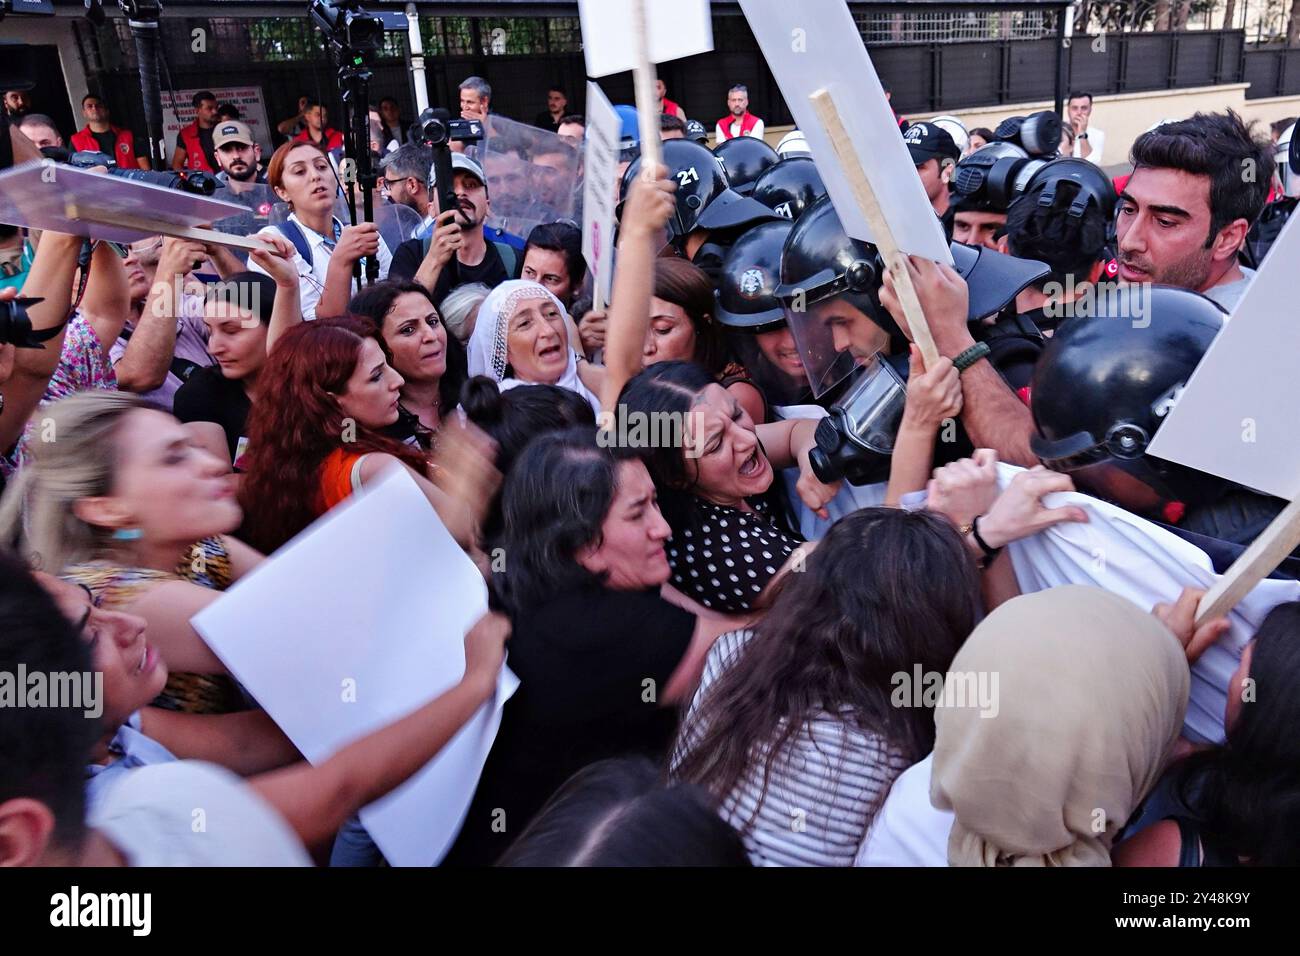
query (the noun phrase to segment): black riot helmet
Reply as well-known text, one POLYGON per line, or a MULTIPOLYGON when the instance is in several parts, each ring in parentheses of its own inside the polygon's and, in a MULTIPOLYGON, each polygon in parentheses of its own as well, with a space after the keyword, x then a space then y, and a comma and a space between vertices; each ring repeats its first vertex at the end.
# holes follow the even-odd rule
POLYGON ((765 169, 755 182, 751 196, 755 199, 787 219, 797 219, 808 206, 827 193, 814 161, 808 156, 790 156, 765 169))
POLYGON ((741 235, 726 253, 716 291, 717 305, 715 314, 722 325, 754 332, 764 331, 785 324, 785 312, 777 291, 780 279, 782 249, 794 225, 790 220, 783 219, 757 224, 741 235))
POLYGON ((1068 473, 1100 463, 1115 465, 1165 498, 1191 505, 1210 503, 1231 486, 1227 481, 1145 454, 1148 446, 1221 327, 1225 313, 1211 299, 1175 286, 1108 286, 1104 294, 1099 290, 1090 317, 1076 316, 1060 324, 1038 361, 1031 384, 1031 410, 1036 429, 1029 442, 1034 454, 1051 469, 1068 473))
MULTIPOLYGON (((721 161, 706 147, 687 139, 673 139, 662 143, 663 163, 668 167, 668 177, 676 182, 676 210, 668 226, 672 240, 680 240, 696 229, 719 230, 732 229, 772 218, 771 210, 732 189, 721 161)), ((628 188, 641 169, 641 156, 628 165, 622 180, 621 195, 625 199, 628 188)))
MULTIPOLYGON (((852 370, 853 362, 847 352, 834 352, 830 332, 815 322, 811 310, 823 301, 841 297, 890 335, 890 354, 905 349, 906 341, 894 320, 880 304, 878 294, 884 269, 875 245, 847 237, 828 195, 814 202, 794 224, 783 251, 779 294, 815 393, 820 396, 852 370)), ((1001 311, 1025 286, 1046 276, 1050 270, 1041 263, 955 243, 950 245, 954 268, 967 282, 969 294, 968 320, 974 321, 1001 311)))
POLYGON ((1078 188, 1067 214, 1074 219, 1081 219, 1089 203, 1094 203, 1107 221, 1114 220, 1118 198, 1112 181, 1099 167, 1087 160, 1067 157, 1053 160, 1036 169, 1024 190, 1024 194, 1036 193, 1038 206, 1051 207, 1054 203, 1058 184, 1072 181, 1078 188))
POLYGON ((718 144, 713 151, 715 156, 721 160, 732 188, 743 195, 748 195, 753 191, 755 182, 763 171, 779 162, 779 157, 775 150, 761 139, 749 136, 738 136, 718 144))
POLYGON ((731 350, 747 371, 749 378, 771 405, 780 406, 806 403, 812 400, 807 378, 792 335, 788 332, 785 311, 776 291, 779 284, 782 250, 794 223, 787 219, 779 219, 754 226, 741 235, 727 252, 717 279, 715 316, 723 327, 731 350), (773 337, 766 333, 785 333, 773 337))

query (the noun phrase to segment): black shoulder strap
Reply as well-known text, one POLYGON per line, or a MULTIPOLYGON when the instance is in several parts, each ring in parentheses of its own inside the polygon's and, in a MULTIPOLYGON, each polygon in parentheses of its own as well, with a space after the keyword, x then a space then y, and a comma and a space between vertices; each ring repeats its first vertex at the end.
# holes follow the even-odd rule
POLYGON ((291 220, 286 220, 275 225, 285 238, 289 240, 301 257, 310 265, 315 266, 310 246, 305 235, 297 224, 291 220))
POLYGON ((1202 866, 1201 855, 1201 843, 1197 826, 1190 819, 1181 816, 1173 818, 1179 828, 1180 840, 1178 867, 1183 868, 1198 868, 1202 866))

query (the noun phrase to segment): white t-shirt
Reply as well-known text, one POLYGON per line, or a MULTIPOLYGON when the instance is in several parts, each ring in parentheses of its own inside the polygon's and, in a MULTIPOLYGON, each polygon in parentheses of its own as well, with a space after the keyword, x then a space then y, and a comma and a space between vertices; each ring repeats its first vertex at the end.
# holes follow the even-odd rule
MULTIPOLYGON (((1085 158, 1096 165, 1101 166, 1105 139, 1104 131, 1090 125, 1087 129, 1087 142, 1091 147, 1091 153, 1085 158)), ((1076 139, 1074 143, 1072 155, 1077 158, 1083 158, 1081 152, 1083 141, 1076 139)))
MULTIPOLYGON (((746 135, 756 138, 763 139, 765 127, 762 120, 758 119, 748 133, 740 134, 741 118, 732 118, 728 123, 733 136, 746 135)), ((715 143, 721 143, 727 138, 722 122, 715 124, 715 143)))
MULTIPOLYGON (((1243 275, 1241 279, 1215 286, 1207 290, 1204 294, 1227 310, 1230 314, 1236 307, 1257 271, 1243 266, 1239 268, 1243 275)), ((1231 316, 1225 316, 1225 320, 1231 316)))
POLYGON ((125 856, 129 866, 249 866, 268 867, 311 866, 311 862, 299 839, 278 813, 241 779, 221 767, 196 761, 179 761, 133 769, 107 790, 87 814, 87 825, 100 832, 125 856))
MULTIPOLYGON (((312 257, 310 264, 295 250, 294 261, 299 277, 299 287, 303 319, 310 321, 316 319, 316 308, 325 286, 332 250, 326 246, 326 238, 305 225, 293 214, 288 218, 298 225, 307 241, 312 257)), ((381 237, 379 244, 379 280, 387 278, 393 254, 381 237)), ((260 230, 257 235, 268 235, 284 238, 284 233, 273 224, 260 230)), ((251 257, 247 265, 250 271, 265 273, 251 257)), ((359 286, 353 281, 353 293, 359 291, 359 286)))
POLYGON ((929 795, 933 754, 904 771, 896 780, 878 812, 854 860, 854 867, 948 867, 947 851, 949 836, 955 817, 953 813, 937 809, 930 803, 929 795))

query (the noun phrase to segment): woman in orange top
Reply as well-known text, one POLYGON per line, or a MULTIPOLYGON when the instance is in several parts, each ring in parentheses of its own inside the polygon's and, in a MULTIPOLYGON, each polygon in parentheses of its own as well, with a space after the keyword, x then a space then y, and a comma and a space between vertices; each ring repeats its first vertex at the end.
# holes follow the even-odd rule
POLYGON ((440 431, 439 466, 431 466, 420 450, 383 435, 380 431, 397 420, 402 377, 389 365, 370 325, 355 319, 341 318, 305 323, 287 331, 268 358, 264 380, 275 383, 276 399, 253 406, 248 425, 250 449, 240 493, 246 538, 265 554, 277 549, 325 512, 396 464, 408 468, 451 533, 468 552, 473 550, 482 498, 494 490, 497 478, 485 439, 445 424, 440 431), (438 486, 430 478, 439 475, 438 486))

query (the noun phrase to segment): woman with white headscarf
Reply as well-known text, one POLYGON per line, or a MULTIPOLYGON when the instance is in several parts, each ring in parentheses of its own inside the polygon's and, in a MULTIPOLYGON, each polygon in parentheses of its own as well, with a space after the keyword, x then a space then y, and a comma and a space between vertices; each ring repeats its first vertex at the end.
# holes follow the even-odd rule
POLYGON ((561 302, 541 284, 527 280, 509 280, 495 287, 481 305, 468 350, 469 373, 490 377, 503 390, 526 384, 556 385, 574 391, 591 403, 595 412, 601 410, 597 396, 607 370, 590 365, 576 348, 570 332, 571 321, 561 302))
POLYGON ((489 376, 502 390, 525 384, 549 384, 567 388, 583 396, 598 414, 603 406, 612 408, 623 385, 641 368, 641 355, 649 322, 652 267, 656 250, 655 242, 675 209, 675 182, 664 178, 648 181, 639 177, 632 185, 619 224, 618 262, 611 303, 605 367, 594 366, 586 360, 574 325, 560 301, 544 286, 527 280, 511 280, 498 285, 482 304, 468 346, 469 374, 489 376))
POLYGON ((1112 842, 1160 776, 1178 739, 1186 708, 1190 678, 1182 641, 1159 620, 1117 595, 1073 584, 1018 597, 998 607, 978 626, 954 658, 945 682, 945 698, 936 709, 935 752, 899 776, 859 851, 856 866, 1109 866, 1112 842), (966 683, 966 706, 947 691, 966 683), (969 693, 975 686, 992 692, 977 702, 969 693))

